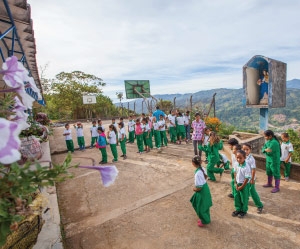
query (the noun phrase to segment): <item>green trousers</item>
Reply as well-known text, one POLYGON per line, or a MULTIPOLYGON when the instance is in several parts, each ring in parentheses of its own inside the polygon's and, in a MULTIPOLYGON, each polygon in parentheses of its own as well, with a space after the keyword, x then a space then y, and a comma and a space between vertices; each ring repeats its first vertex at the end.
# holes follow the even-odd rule
POLYGON ((215 181, 216 179, 214 175, 214 173, 221 173, 225 170, 224 169, 215 167, 216 163, 217 165, 218 159, 210 158, 207 165, 207 176, 211 179, 209 180, 215 181))
POLYGON ((83 136, 81 137, 77 137, 77 140, 80 150, 85 149, 85 141, 83 136))
POLYGON ((144 146, 149 146, 149 136, 151 135, 148 135, 148 132, 144 132, 143 135, 143 140, 144 146))
POLYGON ((134 143, 134 136, 135 138, 134 134, 135 135, 134 132, 135 131, 130 131, 129 134, 129 143, 134 143))
MULTIPOLYGON (((236 190, 234 197, 234 202, 236 212, 237 211, 241 211, 246 213, 248 210, 249 192, 249 184, 246 184, 246 185, 242 190, 238 191, 236 190)), ((243 184, 238 184, 238 186, 241 186, 243 184)))
POLYGON ((280 179, 280 162, 266 162, 266 174, 269 176, 274 176, 275 179, 280 179))
POLYGON ((257 192, 255 187, 255 183, 253 184, 250 183, 250 187, 249 185, 250 191, 250 195, 252 198, 255 205, 259 208, 263 207, 263 205, 257 192))
POLYGON ((138 150, 139 152, 143 152, 144 151, 143 140, 143 134, 139 134, 141 135, 136 135, 138 150))
POLYGON ((166 131, 160 131, 161 138, 161 142, 162 146, 167 146, 168 144, 167 136, 166 135, 166 131))
POLYGON ((74 147, 73 140, 66 140, 66 144, 68 151, 74 152, 74 147))
POLYGON ((110 144, 110 147, 115 161, 118 161, 118 157, 117 146, 116 144, 110 144))
POLYGON ((92 137, 91 140, 91 146, 92 148, 97 141, 98 139, 98 137, 92 137))
POLYGON ((107 153, 106 148, 99 148, 100 152, 101 152, 102 158, 101 162, 106 163, 107 163, 107 153))
POLYGON ((185 139, 186 136, 185 135, 186 133, 184 125, 177 125, 177 134, 180 139, 181 136, 181 139, 185 139))
POLYGON ((121 148, 122 154, 125 155, 126 155, 126 136, 124 139, 119 141, 121 148))
POLYGON ((170 139, 172 143, 176 143, 177 138, 176 131, 176 127, 169 127, 170 139))
POLYGON ((283 163, 284 167, 284 176, 286 177, 290 177, 291 162, 290 164, 290 162, 286 163, 283 161, 280 162, 283 163))
POLYGON ((161 146, 161 135, 159 130, 154 130, 154 136, 155 146, 156 148, 160 148, 161 146))

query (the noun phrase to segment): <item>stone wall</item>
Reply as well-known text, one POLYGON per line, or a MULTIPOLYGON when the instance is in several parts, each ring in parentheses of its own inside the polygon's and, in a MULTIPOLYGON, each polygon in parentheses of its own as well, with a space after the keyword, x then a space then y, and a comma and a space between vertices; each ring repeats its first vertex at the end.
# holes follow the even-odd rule
MULTIPOLYGON (((300 164, 296 163, 292 163, 291 168, 290 178, 294 180, 300 181, 300 164)), ((265 170, 266 160, 265 156, 256 154, 253 154, 254 157, 256 161, 256 166, 257 168, 265 170)), ((281 165, 281 173, 283 176, 283 165, 281 165)))
POLYGON ((262 148, 265 142, 265 139, 263 135, 257 134, 241 132, 233 132, 233 135, 229 135, 229 138, 234 138, 238 140, 240 144, 247 143, 251 144, 253 154, 262 154, 261 152, 261 148, 262 148))

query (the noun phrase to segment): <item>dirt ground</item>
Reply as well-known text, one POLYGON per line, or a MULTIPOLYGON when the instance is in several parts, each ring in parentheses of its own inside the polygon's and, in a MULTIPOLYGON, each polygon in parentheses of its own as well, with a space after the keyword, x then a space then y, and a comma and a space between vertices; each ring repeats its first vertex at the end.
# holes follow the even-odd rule
MULTIPOLYGON (((267 248, 300 248, 300 183, 294 181, 286 182, 282 181, 280 192, 275 194, 270 193, 270 189, 262 187, 266 180, 266 175, 262 170, 258 170, 257 177, 257 190, 264 205, 264 210, 262 214, 256 214, 256 208, 250 198, 248 215, 243 219, 235 218, 230 215, 234 209, 233 200, 226 196, 230 193, 230 174, 223 174, 222 178, 217 175, 217 182, 208 182, 213 198, 213 206, 211 210, 212 223, 202 228, 197 227, 197 217, 189 201, 193 193, 192 189, 194 176, 194 169, 191 163, 193 149, 191 144, 175 145, 171 144, 160 153, 153 150, 149 153, 137 154, 137 144, 127 144, 127 151, 128 159, 124 160, 120 158, 115 164, 119 171, 118 177, 113 185, 106 188, 102 185, 99 172, 80 168, 72 169, 75 177, 57 185, 61 219, 64 230, 65 249, 152 249, 161 248, 166 249, 177 248, 181 249, 206 248, 267 248)), ((92 165, 93 159, 97 163, 102 159, 98 149, 88 149, 84 152, 78 151, 73 152, 73 162, 82 165, 92 165)), ((62 135, 63 127, 56 127, 50 143, 52 153, 65 150, 66 146, 62 135)), ((52 160, 57 163, 62 162, 67 154, 63 153, 52 156, 52 160)), ((84 124, 86 144, 90 142, 89 128, 92 124, 84 124)), ((109 162, 113 155, 108 147, 109 162)), ((77 144, 74 130, 73 135, 74 144, 77 144)), ((121 155, 120 147, 118 147, 119 155, 121 155)))

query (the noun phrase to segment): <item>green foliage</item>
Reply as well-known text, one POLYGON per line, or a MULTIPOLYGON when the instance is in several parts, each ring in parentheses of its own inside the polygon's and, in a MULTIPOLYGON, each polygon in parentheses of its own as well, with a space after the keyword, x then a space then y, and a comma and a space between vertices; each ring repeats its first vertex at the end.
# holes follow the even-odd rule
POLYGON ((13 106, 14 106, 15 103, 12 92, 7 94, 3 94, 5 95, 0 96, 0 118, 7 118, 9 116, 14 114, 15 113, 10 111, 13 106))
POLYGON ((292 129, 288 129, 286 132, 289 134, 290 140, 290 141, 293 145, 294 152, 293 152, 292 156, 292 160, 295 162, 300 163, 300 134, 296 132, 296 131, 292 129))
POLYGON ((221 123, 220 127, 219 125, 219 130, 218 134, 222 137, 225 138, 229 138, 229 134, 230 136, 235 129, 235 126, 225 123, 221 123))
POLYGON ((86 119, 103 116, 104 111, 105 116, 117 113, 116 108, 110 99, 102 94, 102 88, 106 85, 101 78, 79 71, 74 71, 70 73, 63 72, 57 75, 55 79, 43 80, 42 79, 43 85, 46 89, 44 96, 47 106, 38 111, 46 112, 49 115, 50 119, 79 119, 86 118, 86 119), (83 104, 83 94, 92 94, 96 96, 97 102, 96 104, 83 104))
POLYGON ((32 116, 29 116, 27 120, 27 122, 30 126, 30 127, 26 129, 21 131, 20 136, 21 137, 27 137, 32 135, 38 137, 43 135, 43 129, 41 125, 34 120, 32 116))
POLYGON ((160 99, 159 102, 158 101, 156 105, 160 107, 160 110, 164 111, 165 113, 169 114, 169 111, 173 108, 173 104, 172 102, 168 100, 164 100, 160 99))
POLYGON ((50 169, 47 167, 42 167, 38 162, 33 170, 29 162, 22 166, 14 163, 9 166, 6 166, 0 163, 0 241, 0 246, 5 243, 6 238, 13 228, 15 222, 19 222, 26 214, 30 214, 30 209, 29 205, 32 201, 32 197, 39 187, 43 187, 52 185, 56 182, 60 182, 73 176, 67 171, 71 168, 77 166, 70 166, 71 160, 71 154, 69 154, 61 165, 55 165, 50 169))

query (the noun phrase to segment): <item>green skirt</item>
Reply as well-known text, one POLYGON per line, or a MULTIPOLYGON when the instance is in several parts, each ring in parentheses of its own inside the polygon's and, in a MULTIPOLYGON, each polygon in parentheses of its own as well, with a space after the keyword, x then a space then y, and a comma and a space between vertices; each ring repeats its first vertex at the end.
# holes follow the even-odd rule
POLYGON ((210 208, 212 205, 212 200, 210 190, 207 183, 205 183, 202 187, 201 191, 198 192, 194 192, 194 193, 190 200, 195 211, 203 224, 209 224, 210 222, 210 208))

